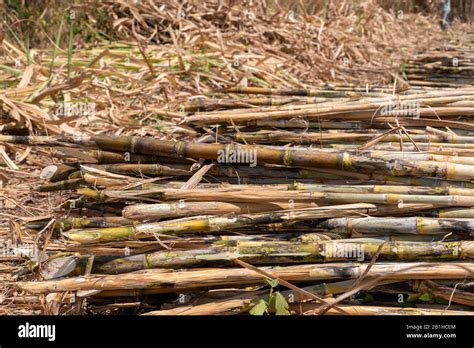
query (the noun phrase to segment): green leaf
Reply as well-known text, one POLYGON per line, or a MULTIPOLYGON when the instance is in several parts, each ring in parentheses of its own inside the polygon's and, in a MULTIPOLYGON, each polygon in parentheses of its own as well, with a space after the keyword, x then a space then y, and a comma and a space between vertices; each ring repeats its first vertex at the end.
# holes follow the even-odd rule
POLYGON ((407 302, 416 302, 420 296, 420 294, 412 293, 411 293, 408 295, 407 302))
POLYGON ((433 295, 431 293, 427 292, 425 293, 423 293, 419 298, 419 300, 426 302, 434 301, 433 300, 433 295))
POLYGON ((448 303, 450 302, 444 299, 439 297, 435 297, 434 299, 436 303, 444 305, 450 304, 448 303))
POLYGON ((363 299, 359 300, 361 301, 359 302, 366 303, 374 302, 374 298, 370 293, 366 293, 363 299))
POLYGON ((262 315, 267 312, 268 308, 268 302, 262 299, 257 302, 257 304, 248 312, 252 315, 262 315))
POLYGON ((289 306, 284 296, 279 292, 275 292, 273 296, 272 295, 272 299, 274 303, 273 305, 275 312, 276 315, 290 315, 289 308, 289 306))
POLYGON ((273 280, 265 278, 264 281, 272 288, 278 287, 279 283, 277 279, 273 280))

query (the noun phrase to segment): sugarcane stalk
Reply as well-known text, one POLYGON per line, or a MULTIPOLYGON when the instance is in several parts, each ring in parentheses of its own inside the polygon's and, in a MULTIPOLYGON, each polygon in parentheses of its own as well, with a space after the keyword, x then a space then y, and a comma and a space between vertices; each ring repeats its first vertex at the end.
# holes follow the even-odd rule
MULTIPOLYGON (((205 249, 161 251, 150 254, 142 254, 119 258, 111 256, 95 256, 92 273, 117 274, 152 268, 168 268, 179 269, 197 267, 211 267, 232 265, 234 260, 238 259, 256 265, 268 265, 300 263, 355 261, 371 260, 378 251, 378 259, 383 260, 416 261, 425 260, 465 260, 474 258, 474 241, 424 243, 418 242, 346 241, 327 241, 307 243, 299 243, 280 241, 273 242, 236 240, 228 245, 221 245, 205 249)), ((76 274, 83 274, 89 257, 85 256, 77 259, 76 274)))
MULTIPOLYGON (((262 299, 269 295, 260 291, 258 292, 246 293, 219 300, 213 301, 209 303, 202 303, 186 306, 181 306, 169 309, 159 310, 144 313, 143 315, 227 315, 236 314, 248 311, 251 307, 258 299, 262 299)), ((301 290, 321 296, 340 293, 347 291, 354 285, 355 280, 349 280, 337 282, 319 284, 312 286, 303 287, 301 290)), ((300 295, 298 294, 294 295, 292 291, 282 291, 281 294, 287 299, 291 294, 297 299, 300 295)), ((387 281, 384 283, 390 283, 394 281, 387 281)))
POLYGON ((109 228, 78 230, 71 230, 63 234, 71 240, 83 243, 88 243, 102 241, 107 241, 125 239, 138 239, 149 238, 159 234, 176 234, 208 233, 217 232, 224 230, 235 229, 260 224, 266 224, 281 221, 284 214, 279 214, 270 213, 265 214, 246 216, 241 215, 233 217, 219 216, 200 216, 187 218, 183 218, 159 222, 138 224, 134 226, 128 226, 109 228))
POLYGON ((239 86, 239 87, 226 88, 223 92, 228 93, 251 94, 276 95, 293 96, 323 97, 330 97, 335 98, 346 97, 369 96, 375 97, 380 96, 384 96, 383 93, 372 92, 368 92, 363 90, 357 91, 338 90, 324 89, 277 89, 271 88, 249 87, 245 87, 239 86))
MULTIPOLYGON (((382 306, 362 306, 340 305, 339 308, 345 311, 350 315, 360 315, 364 316, 371 315, 429 315, 433 316, 440 315, 451 315, 455 316, 464 315, 474 315, 474 313, 468 311, 439 309, 417 308, 406 308, 382 306)), ((309 303, 305 303, 300 306, 294 304, 289 307, 298 312, 303 311, 306 315, 317 314, 319 309, 322 306, 309 303)), ((324 314, 329 315, 342 315, 336 310, 331 308, 324 314)))
POLYGON ((474 218, 474 209, 470 208, 465 209, 457 208, 451 208, 449 209, 441 209, 433 211, 432 213, 435 217, 444 218, 474 218))
MULTIPOLYGON (((474 177, 473 170, 474 166, 452 163, 431 161, 409 162, 396 160, 387 162, 371 160, 360 156, 354 156, 347 153, 334 154, 315 151, 309 151, 288 150, 284 151, 267 148, 248 146, 235 146, 215 144, 207 144, 159 141, 150 139, 125 137, 118 139, 121 149, 134 152, 156 152, 171 156, 212 159, 220 160, 220 154, 253 153, 261 164, 277 164, 308 167, 323 167, 346 170, 359 170, 363 172, 369 169, 373 171, 379 170, 395 176, 426 176, 437 177, 452 180, 469 180, 474 177)), ((93 140, 98 146, 107 148, 114 142, 116 138, 94 136, 93 140)))
POLYGON ((451 301, 457 303, 469 306, 474 307, 474 293, 469 292, 440 285, 435 282, 428 280, 414 282, 413 288, 418 292, 424 293, 428 292, 437 297, 445 300, 451 302, 451 301))
POLYGON ((221 189, 216 189, 212 192, 204 190, 182 191, 161 189, 137 191, 131 190, 124 191, 104 190, 99 191, 83 188, 78 190, 81 194, 92 199, 103 201, 109 198, 132 199, 151 197, 161 201, 177 201, 181 200, 194 201, 214 201, 248 203, 257 202, 287 202, 291 200, 295 202, 320 202, 353 203, 361 202, 379 204, 424 204, 441 206, 453 206, 474 207, 474 196, 448 195, 418 195, 383 193, 346 193, 303 191, 291 191, 269 190, 267 192, 251 191, 244 190, 236 191, 221 189))
POLYGON ((245 307, 249 307, 258 296, 256 295, 251 296, 247 295, 239 298, 235 298, 220 300, 208 303, 195 305, 181 306, 174 308, 147 312, 143 314, 144 316, 177 315, 235 315, 243 312, 245 307))
POLYGON ((43 169, 41 177, 45 179, 47 179, 51 182, 56 182, 65 180, 69 179, 70 175, 78 170, 78 168, 73 166, 65 165, 50 165, 52 166, 48 166, 43 169))
POLYGON ((351 206, 344 205, 309 209, 267 213, 230 216, 197 216, 157 222, 136 224, 132 226, 126 226, 94 229, 74 230, 67 231, 63 233, 68 239, 83 243, 87 243, 125 239, 140 239, 149 238, 159 234, 175 234, 173 235, 196 233, 219 233, 219 231, 237 229, 251 226, 264 225, 280 222, 313 220, 322 216, 325 217, 329 214, 333 216, 340 216, 340 214, 347 214, 347 209, 354 209, 354 212, 358 212, 362 209, 371 208, 371 205, 358 204, 351 206))
MULTIPOLYGON (((350 141, 354 144, 371 140, 375 137, 383 134, 381 133, 357 133, 313 132, 300 132, 300 133, 288 131, 262 130, 255 132, 242 132, 235 134, 235 140, 240 142, 245 141, 252 143, 296 142, 322 143, 337 142, 345 142, 350 141)), ((382 143, 397 142, 406 142, 413 141, 423 143, 430 143, 445 144, 443 143, 459 144, 474 143, 474 137, 468 136, 456 136, 450 135, 446 136, 426 134, 398 135, 400 134, 386 134, 378 141, 382 143)))
MULTIPOLYGON (((84 151, 84 153, 96 159, 98 164, 121 163, 141 163, 145 164, 152 163, 162 163, 165 159, 157 156, 147 155, 143 155, 127 153, 123 153, 107 151, 93 150, 87 150, 89 151, 84 151)), ((87 161, 80 161, 84 163, 87 163, 87 161)), ((172 160, 167 158, 166 160, 172 160)))
POLYGON ((108 188, 121 187, 129 185, 134 183, 138 183, 138 179, 133 177, 121 178, 113 178, 107 177, 100 175, 96 175, 88 173, 82 173, 82 177, 87 186, 103 187, 108 188))
POLYGON ((147 220, 161 218, 171 218, 192 216, 199 215, 214 215, 258 213, 290 209, 290 207, 297 209, 316 207, 317 205, 313 203, 289 203, 274 202, 255 204, 244 204, 220 202, 183 202, 155 204, 139 204, 127 206, 122 213, 124 217, 134 220, 147 220))
MULTIPOLYGON (((80 144, 94 144, 101 149, 120 151, 129 151, 134 153, 155 154, 172 157, 213 159, 219 161, 223 156, 225 161, 229 155, 233 156, 240 153, 245 154, 252 154, 253 158, 261 164, 275 164, 313 168, 317 167, 368 172, 381 171, 395 176, 436 177, 451 180, 461 180, 468 181, 474 178, 474 166, 443 162, 428 161, 412 162, 395 160, 395 161, 379 161, 360 156, 355 156, 348 153, 328 153, 320 151, 282 150, 244 145, 239 146, 219 144, 209 144, 167 141, 141 137, 125 137, 93 136, 91 137, 80 137, 74 140, 80 144)), ((7 136, 10 141, 14 142, 11 136, 7 136)), ((53 137, 51 141, 58 141, 53 137)))
POLYGON ((393 217, 371 217, 357 218, 346 217, 342 218, 337 218, 326 220, 317 226, 331 233, 356 234, 401 234, 442 235, 453 233, 461 236, 465 238, 470 238, 474 237, 474 219, 468 219, 412 217, 395 218, 393 217))
MULTIPOLYGON (((321 173, 314 170, 304 169, 297 169, 274 166, 270 167, 259 166, 253 167, 242 165, 214 165, 205 175, 218 177, 239 178, 256 177, 260 178, 264 177, 271 178, 286 178, 295 179, 328 177, 321 173)), ((92 165, 90 167, 113 173, 123 174, 163 176, 191 176, 198 170, 194 169, 192 170, 190 165, 182 164, 171 164, 167 165, 155 164, 126 164, 116 163, 118 164, 98 165, 92 165)))
POLYGON ((470 165, 474 165, 474 158, 470 157, 456 156, 451 156, 430 154, 422 153, 415 153, 395 152, 397 153, 378 151, 367 152, 368 156, 375 158, 379 158, 385 160, 393 160, 395 159, 415 161, 428 161, 449 162, 470 165))
POLYGON ((159 175, 168 176, 182 176, 186 175, 188 176, 192 175, 189 165, 176 165, 172 166, 159 164, 130 164, 116 163, 118 164, 91 165, 91 167, 103 170, 108 172, 120 174, 150 175, 161 176, 159 175))
MULTIPOLYGON (((328 129, 338 129, 361 130, 365 130, 373 128, 378 129, 384 129, 389 128, 386 123, 392 121, 391 117, 379 116, 370 121, 343 121, 319 120, 315 121, 300 119, 292 119, 250 120, 244 123, 245 126, 261 129, 265 127, 278 128, 328 129)), ((469 123, 445 119, 441 120, 421 118, 417 119, 406 117, 397 117, 399 124, 407 126, 422 127, 432 126, 433 127, 447 127, 455 129, 474 130, 474 125, 469 123)))
MULTIPOLYGON (((112 216, 110 217, 81 217, 77 218, 73 217, 65 218, 58 219, 54 222, 53 229, 57 231, 66 231, 71 229, 84 228, 112 227, 124 225, 132 224, 132 220, 118 216, 112 216)), ((36 221, 24 224, 26 228, 42 230, 50 221, 36 221)))
POLYGON ((94 146, 93 142, 88 144, 84 141, 82 141, 82 136, 71 136, 67 135, 55 136, 28 136, 6 135, 0 135, 0 142, 19 144, 34 146, 48 146, 55 147, 59 146, 66 147, 78 147, 81 145, 88 146, 86 145, 94 146))
MULTIPOLYGON (((297 222, 291 222, 275 223, 263 225, 258 225, 252 226, 251 231, 247 228, 237 228, 232 230, 232 232, 237 233, 243 233, 247 234, 252 233, 266 233, 271 234, 292 233, 290 232, 299 233, 306 233, 314 231, 315 227, 313 221, 301 221, 297 222)), ((327 236, 331 236, 335 238, 341 238, 341 235, 335 234, 327 234, 327 236)), ((337 213, 334 215, 342 216, 346 216, 342 213, 337 213)), ((331 239, 330 237, 325 239, 331 239)), ((333 215, 332 213, 329 214, 333 215)))
MULTIPOLYGON (((227 299, 199 305, 189 306, 182 306, 171 309, 153 311, 142 314, 148 316, 173 315, 233 315, 241 313, 248 310, 255 299, 250 298, 240 298, 227 299)), ((430 309, 410 308, 371 306, 358 306, 340 305, 340 307, 350 315, 431 315, 471 315, 469 311, 430 309)), ((307 305, 291 304, 290 307, 293 313, 301 313, 302 310, 306 314, 311 314, 311 311, 315 311, 320 307, 316 305, 307 305)), ((336 310, 330 309, 325 315, 341 315, 336 310)))
POLYGON ((65 180, 57 182, 41 185, 36 187, 35 190, 39 192, 50 192, 54 191, 71 190, 76 189, 85 185, 87 185, 87 181, 82 178, 77 178, 79 179, 75 179, 65 180))
POLYGON ((457 289, 469 292, 472 292, 474 289, 474 283, 472 279, 469 280, 467 279, 461 282, 458 280, 438 280, 437 283, 441 285, 453 288, 454 286, 457 289))
MULTIPOLYGON (((391 241, 400 242, 424 242, 422 243, 461 241, 464 237, 456 234, 421 235, 415 234, 383 234, 379 232, 372 234, 359 234, 355 231, 353 235, 349 234, 325 232, 321 232, 317 233, 303 233, 294 240, 304 243, 308 243, 321 240, 329 240, 331 239, 339 241, 345 241, 382 242, 393 242, 391 241)), ((315 230, 317 227, 314 227, 315 230)))
POLYGON ((398 183, 402 183, 411 186, 421 186, 444 187, 456 187, 463 188, 474 189, 474 183, 462 181, 450 181, 433 178, 425 178, 403 177, 399 177, 383 175, 373 173, 370 178, 375 181, 384 182, 398 183))
MULTIPOLYGON (((243 286, 262 283, 262 275, 251 270, 239 268, 211 268, 209 269, 188 271, 184 272, 169 270, 147 270, 117 275, 92 275, 45 281, 18 282, 14 284, 25 292, 39 294, 43 293, 87 290, 109 290, 154 288, 163 290, 163 292, 178 292, 182 289, 196 289, 214 286, 243 286)), ((418 279, 462 279, 474 276, 474 265, 469 262, 453 262, 449 263, 429 262, 405 263, 377 263, 372 266, 367 273, 366 277, 382 277, 395 280, 418 279)), ((329 263, 331 264, 284 266, 286 267, 267 267, 261 268, 277 277, 290 282, 347 279, 357 279, 362 275, 368 266, 367 264, 351 263, 329 263)))
MULTIPOLYGON (((402 142, 381 142, 376 145, 369 146, 372 150, 386 150, 414 152, 420 150, 427 152, 440 152, 441 150, 450 151, 457 154, 462 153, 467 151, 471 152, 474 148, 474 144, 467 143, 463 144, 455 143, 430 143, 418 142, 415 147, 411 142, 400 143, 402 142)), ((360 146, 364 145, 360 142, 353 141, 349 143, 338 143, 334 142, 328 146, 338 151, 342 151, 347 149, 351 149, 355 146, 360 146)))
POLYGON ((273 106, 291 104, 310 104, 330 101, 328 98, 318 97, 290 97, 286 98, 264 97, 262 98, 252 98, 230 99, 202 99, 195 100, 184 105, 184 111, 188 112, 205 111, 209 111, 221 109, 238 108, 244 108, 252 106, 273 106))
MULTIPOLYGON (((281 108, 270 109, 264 112, 255 112, 242 110, 238 113, 234 110, 231 112, 216 112, 202 113, 191 116, 185 118, 184 122, 187 124, 207 124, 230 123, 230 120, 236 124, 251 120, 270 119, 290 119, 296 117, 301 117, 309 119, 326 117, 333 119, 338 116, 347 120, 351 120, 351 113, 355 113, 360 116, 370 119, 372 115, 380 114, 380 108, 388 103, 408 104, 412 105, 416 103, 423 106, 417 111, 420 116, 430 116, 437 114, 441 116, 450 115, 472 114, 474 109, 467 107, 442 107, 438 106, 461 101, 472 100, 472 91, 468 92, 464 95, 458 96, 454 95, 448 96, 429 97, 428 94, 422 95, 411 95, 400 97, 397 99, 390 97, 380 98, 369 101, 363 100, 359 102, 335 103, 311 104, 294 106, 292 109, 286 108, 286 110, 281 108), (428 108, 422 108, 425 106, 431 106, 428 108)), ((396 111, 391 114, 397 116, 396 111)), ((407 116, 404 114, 399 112, 399 115, 407 116)))
MULTIPOLYGON (((444 117, 468 115, 466 116, 473 116, 474 110, 472 107, 454 106, 430 106, 431 99, 424 100, 404 101, 401 102, 402 109, 398 111, 390 111, 390 116, 387 116, 379 110, 384 107, 384 102, 380 103, 364 104, 356 105, 348 103, 339 105, 315 104, 308 104, 309 108, 293 106, 284 110, 268 110, 264 112, 253 112, 245 110, 240 110, 240 112, 201 113, 184 118, 183 123, 204 126, 202 125, 223 124, 245 124, 252 120, 258 120, 289 119, 299 117, 310 120, 325 119, 351 121, 369 121, 374 114, 376 117, 381 116, 393 122, 397 116, 406 116, 410 112, 402 110, 407 109, 416 103, 419 103, 424 106, 419 108, 415 111, 417 117, 428 118, 438 115, 444 117)), ((449 101, 448 98, 439 98, 439 100, 433 100, 433 104, 447 104, 463 100, 463 97, 452 97, 449 101)))
POLYGON ((385 193, 421 195, 451 195, 470 196, 474 195, 474 188, 468 188, 425 186, 406 186, 376 185, 340 185, 334 186, 330 185, 308 184, 295 183, 290 185, 289 184, 289 189, 303 191, 331 192, 348 193, 385 193))

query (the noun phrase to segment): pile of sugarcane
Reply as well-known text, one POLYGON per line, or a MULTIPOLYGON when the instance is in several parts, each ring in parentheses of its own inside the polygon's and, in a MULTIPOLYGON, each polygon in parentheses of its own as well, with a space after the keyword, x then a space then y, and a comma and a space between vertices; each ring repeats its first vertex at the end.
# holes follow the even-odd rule
POLYGON ((426 91, 338 85, 298 90, 287 90, 240 87, 222 90, 182 106, 186 113, 180 124, 194 131, 176 140, 108 135, 44 136, 0 135, 0 143, 51 148, 62 163, 46 166, 40 176, 49 182, 34 188, 40 192, 68 191, 67 197, 52 219, 43 216, 23 218, 21 227, 26 233, 47 235, 46 248, 33 269, 36 280, 21 279, 14 285, 30 295, 61 293, 75 299, 79 311, 130 309, 151 315, 174 314, 290 314, 474 314, 474 146, 474 88, 426 91))
POLYGON ((424 52, 407 61, 402 68, 403 73, 412 86, 435 87, 441 87, 452 88, 466 86, 470 86, 474 84, 474 49, 471 47, 474 42, 474 33, 466 32, 467 42, 461 45, 448 45, 424 52))

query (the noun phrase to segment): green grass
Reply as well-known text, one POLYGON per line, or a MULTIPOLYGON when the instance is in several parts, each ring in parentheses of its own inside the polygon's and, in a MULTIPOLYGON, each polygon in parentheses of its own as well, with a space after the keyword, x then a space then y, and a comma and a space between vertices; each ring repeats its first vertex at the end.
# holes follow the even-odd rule
POLYGON ((57 34, 55 44, 53 48, 52 56, 52 60, 50 66, 50 73, 49 71, 50 78, 51 78, 54 65, 58 50, 60 44, 61 36, 62 31, 64 22, 64 16, 61 21, 61 22, 58 33, 57 34))
POLYGON ((67 76, 68 80, 70 79, 71 75, 71 64, 73 51, 73 47, 74 27, 74 20, 75 19, 71 18, 71 13, 69 13, 69 34, 68 49, 68 53, 67 72, 67 76))

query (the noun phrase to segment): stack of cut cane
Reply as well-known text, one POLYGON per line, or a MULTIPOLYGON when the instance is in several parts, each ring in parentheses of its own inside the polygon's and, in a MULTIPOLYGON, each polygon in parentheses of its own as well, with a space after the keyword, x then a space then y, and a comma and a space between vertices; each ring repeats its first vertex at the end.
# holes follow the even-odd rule
POLYGON ((474 298, 474 121, 474 88, 423 92, 337 85, 308 90, 287 90, 241 87, 220 91, 182 106, 186 112, 180 126, 192 128, 196 137, 186 135, 171 141, 157 138, 97 135, 69 136, 0 136, 2 142, 52 148, 63 163, 46 167, 41 176, 50 181, 36 188, 41 192, 66 191, 69 195, 54 219, 24 218, 23 228, 31 232, 50 229, 53 249, 48 250, 40 268, 41 280, 17 282, 18 287, 31 294, 70 293, 93 306, 132 307, 150 315, 171 314, 301 313, 318 314, 473 314, 474 298))
POLYGON ((412 59, 407 61, 402 70, 412 86, 434 88, 452 88, 470 86, 474 85, 474 50, 471 45, 474 41, 474 33, 466 32, 467 42, 471 44, 466 47, 466 43, 454 45, 450 44, 440 48, 423 52, 412 59))

